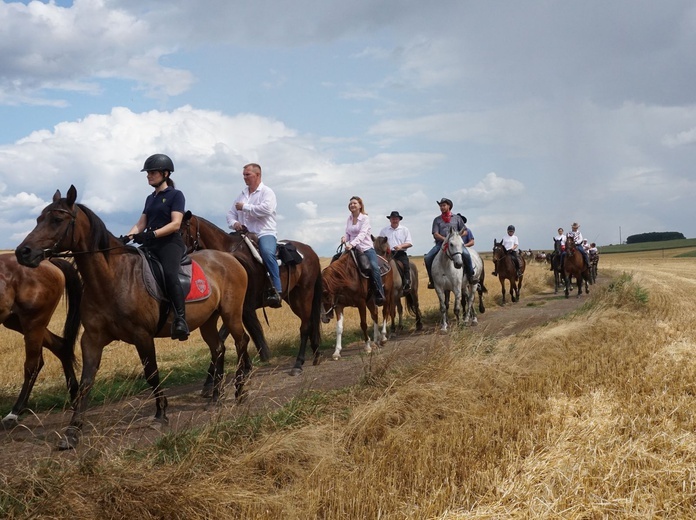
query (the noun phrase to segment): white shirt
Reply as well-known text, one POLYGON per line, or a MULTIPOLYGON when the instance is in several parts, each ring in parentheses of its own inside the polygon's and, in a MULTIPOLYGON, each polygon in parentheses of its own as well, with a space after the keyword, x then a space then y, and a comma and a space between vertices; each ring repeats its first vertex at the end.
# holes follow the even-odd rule
POLYGON ((405 243, 413 244, 410 232, 408 228, 399 224, 396 229, 389 225, 381 230, 379 235, 382 236, 387 237, 389 246, 393 251, 398 246, 405 243))
POLYGON ((579 230, 577 231, 572 231, 568 233, 567 234, 568 237, 573 237, 575 245, 578 246, 583 246, 583 237, 580 231, 579 230))
POLYGON ((566 235, 564 234, 560 234, 553 239, 556 241, 560 241, 563 246, 566 244, 566 235))
POLYGON ((503 237, 502 242, 503 246, 505 247, 506 251, 508 251, 512 250, 514 246, 519 246, 518 238, 515 234, 511 235, 507 234, 503 237))
POLYGON ((255 191, 250 194, 248 185, 236 199, 227 213, 226 217, 229 228, 233 229, 234 224, 238 222, 246 227, 249 231, 258 235, 259 237, 269 235, 277 236, 276 212, 277 202, 273 190, 261 182, 255 191), (238 201, 244 203, 242 210, 237 210, 235 205, 238 201))

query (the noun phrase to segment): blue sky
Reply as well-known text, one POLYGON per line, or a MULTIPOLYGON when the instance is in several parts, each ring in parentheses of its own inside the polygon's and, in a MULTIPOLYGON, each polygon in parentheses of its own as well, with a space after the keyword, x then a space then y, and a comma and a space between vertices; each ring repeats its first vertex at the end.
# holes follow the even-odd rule
POLYGON ((259 161, 266 181, 278 194, 279 237, 306 241, 325 257, 335 250, 344 229, 349 196, 362 196, 377 235, 391 210, 399 210, 414 239, 413 254, 424 254, 432 245, 430 225, 439 212, 436 201, 446 195, 469 221, 479 251, 488 251, 510 223, 515 224, 522 248, 550 249, 556 229, 578 221, 585 237, 603 246, 643 231, 678 231, 696 238, 696 222, 691 197, 696 187, 692 166, 696 161, 696 4, 692 1, 520 1, 310 0, 283 2, 272 0, 79 0, 72 2, 0 2, 0 246, 12 250, 33 227, 36 217, 56 191, 76 185, 79 200, 100 215, 114 235, 125 233, 137 219, 149 188, 140 167, 150 153, 166 152, 175 162, 174 178, 187 197, 187 208, 225 227, 225 213, 242 187, 242 165, 259 161))

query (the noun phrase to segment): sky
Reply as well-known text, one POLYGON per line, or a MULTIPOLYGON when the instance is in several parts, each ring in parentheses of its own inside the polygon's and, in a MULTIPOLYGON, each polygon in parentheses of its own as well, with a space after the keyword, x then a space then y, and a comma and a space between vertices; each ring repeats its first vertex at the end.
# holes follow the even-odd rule
POLYGON ((412 255, 424 254, 434 245, 430 229, 442 196, 454 201, 454 211, 467 217, 478 251, 488 251, 513 223, 522 249, 551 249, 557 228, 578 222, 585 238, 600 245, 617 244, 633 234, 671 230, 696 238, 693 197, 696 192, 696 1, 594 0, 438 0, 431 2, 408 0, 196 0, 1 1, 0 5, 0 249, 14 249, 35 225, 35 219, 56 193, 75 185, 79 201, 97 213, 116 236, 126 233, 139 217, 150 188, 141 169, 148 155, 165 152, 175 163, 172 178, 185 195, 187 208, 226 229, 225 214, 243 187, 242 168, 247 162, 261 163, 264 183, 275 191, 278 201, 278 238, 308 242, 321 257, 333 255, 344 232, 350 196, 362 196, 375 235, 388 224, 387 214, 399 210, 413 237, 412 255))

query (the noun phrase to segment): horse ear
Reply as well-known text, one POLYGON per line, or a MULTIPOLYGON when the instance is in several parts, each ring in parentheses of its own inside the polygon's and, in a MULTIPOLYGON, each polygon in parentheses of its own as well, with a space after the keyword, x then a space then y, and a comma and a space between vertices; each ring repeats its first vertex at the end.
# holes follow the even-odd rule
POLYGON ((71 206, 75 203, 77 196, 77 191, 73 184, 71 185, 68 191, 66 199, 67 203, 71 206))
POLYGON ((53 201, 54 203, 59 201, 61 198, 61 194, 59 190, 56 190, 55 194, 54 192, 53 201))
POLYGON ((190 220, 192 216, 192 212, 190 210, 186 210, 185 214, 184 215, 183 219, 185 222, 190 220))

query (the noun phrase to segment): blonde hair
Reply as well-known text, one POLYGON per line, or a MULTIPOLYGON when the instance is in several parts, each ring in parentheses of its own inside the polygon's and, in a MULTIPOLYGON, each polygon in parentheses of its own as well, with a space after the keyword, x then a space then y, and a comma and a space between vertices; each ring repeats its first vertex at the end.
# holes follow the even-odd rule
POLYGON ((367 215, 363 201, 360 197, 356 196, 352 196, 349 200, 349 204, 350 202, 350 200, 356 200, 359 204, 360 208, 360 212, 361 214, 365 214, 367 215))

